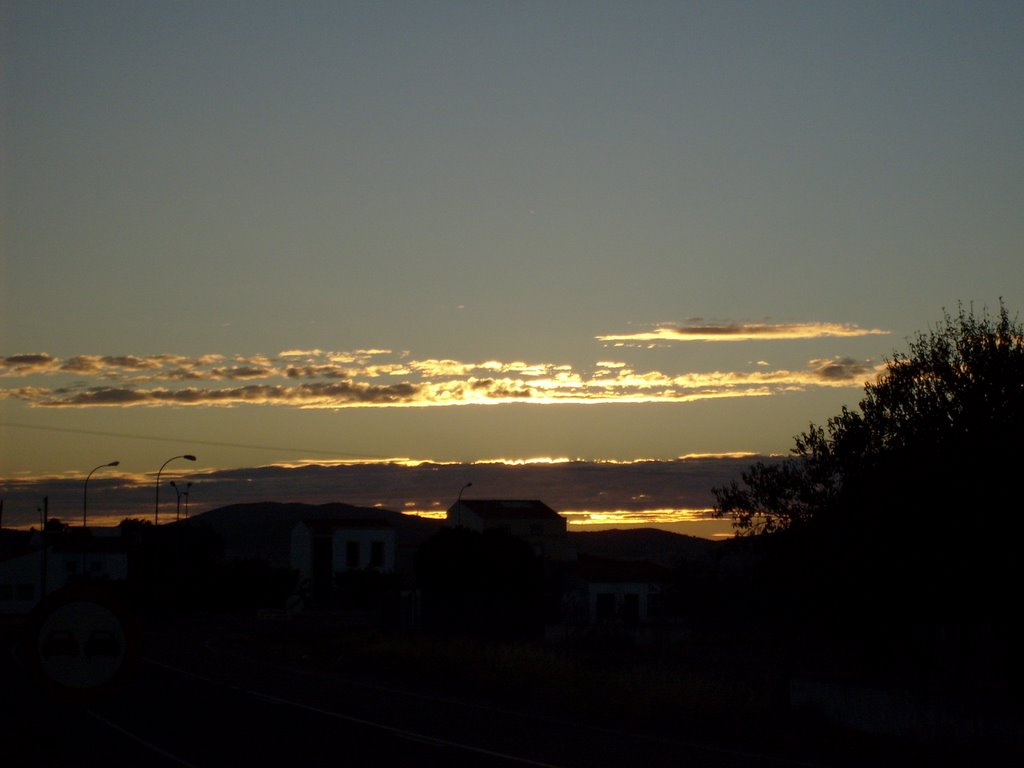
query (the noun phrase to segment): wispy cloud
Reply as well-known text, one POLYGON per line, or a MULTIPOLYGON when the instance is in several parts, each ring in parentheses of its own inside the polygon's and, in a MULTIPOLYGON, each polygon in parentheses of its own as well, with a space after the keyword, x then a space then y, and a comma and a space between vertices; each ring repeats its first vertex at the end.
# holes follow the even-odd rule
POLYGON ((878 371, 874 363, 845 357, 811 360, 801 370, 772 369, 760 361, 749 370, 729 371, 675 372, 637 369, 624 362, 602 360, 583 370, 564 363, 487 360, 476 362, 430 358, 418 360, 383 350, 328 352, 317 350, 291 350, 274 357, 228 358, 219 354, 196 357, 162 354, 143 357, 78 355, 63 361, 45 353, 5 357, 0 379, 24 379, 24 386, 0 387, 0 399, 16 399, 35 407, 55 408, 276 405, 300 408, 427 407, 516 403, 597 405, 615 403, 685 402, 715 398, 762 397, 781 392, 817 387, 858 387, 878 371), (44 385, 63 376, 65 380, 54 386, 44 385))
POLYGON ((60 363, 58 359, 46 353, 27 353, 0 357, 0 376, 25 376, 49 372, 58 368, 60 363))
POLYGON ((838 381, 842 387, 852 380, 866 381, 878 375, 885 368, 884 364, 873 364, 869 361, 861 361, 846 357, 839 357, 831 359, 816 359, 809 361, 812 374, 823 382, 838 381))
POLYGON ((336 384, 320 383, 291 386, 273 385, 251 385, 229 388, 205 388, 189 387, 180 389, 154 388, 92 387, 77 391, 62 389, 45 390, 36 388, 23 388, 10 395, 38 406, 65 407, 123 406, 161 405, 226 406, 245 404, 277 404, 304 407, 340 407, 362 405, 395 405, 412 402, 419 388, 415 385, 403 383, 376 387, 360 383, 345 382, 336 384))
POLYGON ((595 337, 601 342, 666 342, 689 341, 717 342, 734 341, 809 339, 828 337, 857 337, 871 335, 884 335, 890 331, 862 328, 856 325, 818 322, 781 324, 761 323, 704 323, 697 320, 680 324, 662 324, 650 330, 627 333, 602 335, 595 337))
POLYGON ((287 350, 284 350, 279 353, 281 357, 316 357, 322 355, 323 351, 319 349, 301 350, 303 349, 291 349, 287 350))

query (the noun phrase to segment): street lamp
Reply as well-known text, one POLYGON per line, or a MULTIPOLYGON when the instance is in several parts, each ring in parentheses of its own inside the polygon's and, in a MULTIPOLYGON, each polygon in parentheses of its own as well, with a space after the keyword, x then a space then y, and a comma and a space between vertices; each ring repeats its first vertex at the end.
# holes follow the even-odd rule
POLYGON ((156 479, 155 506, 155 525, 159 525, 159 501, 160 475, 164 467, 169 463, 177 459, 184 459, 190 461, 196 461, 196 456, 187 454, 173 457, 164 462, 164 463, 158 471, 156 479))
POLYGON ((192 484, 191 482, 187 482, 184 490, 179 489, 174 481, 170 481, 170 485, 175 488, 177 496, 176 523, 180 518, 180 509, 182 496, 185 498, 186 512, 186 519, 188 516, 188 490, 192 484))
POLYGON ((180 519, 180 514, 181 498, 182 492, 177 487, 175 481, 170 481, 169 485, 175 488, 176 496, 176 516, 175 520, 177 523, 180 519))
POLYGON ((83 530, 86 526, 87 520, 87 492, 89 479, 94 472, 105 467, 115 467, 119 465, 119 461, 113 461, 96 467, 88 473, 84 484, 83 493, 83 516, 82 520, 83 530))
POLYGON ((458 511, 457 520, 457 527, 462 527, 461 516, 462 510, 461 503, 461 499, 463 491, 467 488, 472 486, 474 484, 472 482, 468 482, 460 489, 457 500, 457 507, 458 511))

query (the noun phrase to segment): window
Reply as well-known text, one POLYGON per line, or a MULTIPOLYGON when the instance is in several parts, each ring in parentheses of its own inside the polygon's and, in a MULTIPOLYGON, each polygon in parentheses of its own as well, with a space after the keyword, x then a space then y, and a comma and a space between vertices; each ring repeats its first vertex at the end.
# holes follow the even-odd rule
POLYGON ((360 568, 360 547, 358 541, 348 541, 346 544, 346 568, 360 568))
POLYGON ((647 597, 647 604, 648 618, 653 619, 657 619, 664 618, 666 614, 666 604, 664 596, 659 593, 650 593, 647 597))
POLYGON ((380 541, 372 541, 371 546, 370 559, 369 566, 373 568, 382 568, 384 565, 384 542, 380 541))
POLYGON ((64 568, 66 574, 77 574, 79 565, 78 561, 69 559, 64 561, 64 568))
POLYGON ((596 623, 611 623, 615 617, 615 595, 612 593, 599 593, 596 595, 595 608, 595 619, 596 623))
POLYGON ((629 626, 634 626, 638 624, 640 620, 640 595, 637 593, 626 593, 623 599, 622 614, 622 618, 625 624, 629 626))

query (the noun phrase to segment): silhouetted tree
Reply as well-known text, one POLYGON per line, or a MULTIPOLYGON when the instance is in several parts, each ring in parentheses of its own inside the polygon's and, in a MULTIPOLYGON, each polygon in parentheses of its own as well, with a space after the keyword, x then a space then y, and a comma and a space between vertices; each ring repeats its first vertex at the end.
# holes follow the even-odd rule
POLYGON ((294 570, 273 566, 265 560, 258 558, 226 560, 218 572, 216 590, 216 608, 227 610, 250 610, 262 607, 283 607, 289 595, 294 593, 298 584, 298 574, 294 570))
POLYGON ((54 533, 59 534, 65 532, 70 526, 59 519, 60 518, 51 517, 47 519, 44 529, 47 533, 54 533))
MULTIPOLYGON (((960 309, 955 318, 947 314, 939 327, 912 339, 908 353, 896 353, 876 381, 865 385, 865 394, 857 409, 845 408, 823 426, 814 425, 797 437, 789 459, 779 464, 757 463, 742 475, 742 483, 715 488, 717 516, 730 516, 738 533, 769 533, 844 514, 862 514, 870 507, 904 505, 904 511, 937 503, 951 512, 960 503, 974 515, 994 516, 997 529, 1008 524, 1004 503, 1016 500, 1014 480, 1024 419, 1024 331, 1001 304, 997 318, 960 309)), ((934 518, 916 521, 925 527, 948 523, 934 518)))
POLYGON ((766 614, 797 622, 821 639, 816 651, 890 680, 896 678, 911 686, 961 692, 984 681, 989 691, 1018 685, 1022 666, 1012 649, 1019 640, 1013 606, 1024 584, 1019 550, 1024 529, 1018 480, 1021 438, 1024 433, 1024 330, 1001 303, 997 317, 964 309, 911 340, 908 353, 896 353, 874 383, 868 383, 857 409, 849 409, 798 436, 791 456, 778 464, 758 463, 742 476, 742 482, 715 489, 717 516, 731 516, 737 532, 762 535, 755 582, 773 602, 766 614), (990 669, 984 675, 976 670, 983 661, 990 669))
POLYGON ((127 546, 129 593, 133 600, 148 610, 164 610, 187 611, 220 607, 225 590, 223 539, 208 526, 200 524, 188 525, 178 524, 157 526, 147 519, 129 518, 121 521, 119 526, 127 546))
POLYGON ((145 529, 150 529, 154 527, 153 522, 142 518, 132 517, 134 518, 125 518, 120 521, 118 525, 124 535, 145 529))

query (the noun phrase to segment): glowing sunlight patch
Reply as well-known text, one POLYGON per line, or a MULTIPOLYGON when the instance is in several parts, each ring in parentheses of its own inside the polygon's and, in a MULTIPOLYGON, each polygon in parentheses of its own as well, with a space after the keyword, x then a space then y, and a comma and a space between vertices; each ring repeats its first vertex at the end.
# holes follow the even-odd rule
POLYGON ((541 464, 558 464, 571 463, 573 459, 562 457, 557 458, 547 457, 536 457, 534 458, 515 459, 503 458, 499 458, 478 460, 471 462, 474 464, 484 465, 493 464, 500 464, 510 466, 519 466, 541 464))
POLYGON ((402 514, 409 516, 433 520, 445 520, 447 515, 447 511, 439 509, 430 509, 426 510, 422 509, 411 509, 407 508, 402 510, 402 514))
POLYGON ((737 451, 735 452, 703 453, 690 453, 677 457, 681 460, 718 459, 738 459, 751 458, 759 455, 755 452, 747 451, 737 451))
POLYGON ((596 525, 630 525, 645 524, 649 525, 701 521, 711 519, 712 509, 660 508, 662 509, 610 510, 569 510, 559 513, 568 520, 569 525, 582 527, 596 525))

